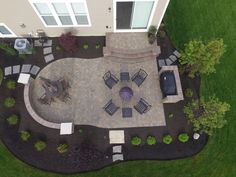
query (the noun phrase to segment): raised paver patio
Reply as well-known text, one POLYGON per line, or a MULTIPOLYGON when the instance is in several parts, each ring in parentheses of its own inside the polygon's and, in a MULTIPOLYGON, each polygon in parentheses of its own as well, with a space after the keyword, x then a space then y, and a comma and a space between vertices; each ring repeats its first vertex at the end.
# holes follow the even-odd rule
POLYGON ((102 58, 89 60, 74 58, 68 58, 56 61, 50 64, 43 69, 32 84, 30 88, 30 93, 33 106, 38 114, 46 119, 53 122, 74 122, 74 124, 83 125, 92 125, 107 128, 132 127, 165 126, 165 120, 162 101, 162 97, 159 85, 159 77, 155 59, 148 59, 147 61, 140 63, 135 63, 126 64, 118 63, 102 58), (119 75, 121 71, 125 70, 129 72, 131 76, 141 68, 143 69, 148 73, 148 77, 139 88, 135 83, 130 82, 129 85, 133 90, 134 94, 130 102, 126 103, 122 102, 119 93, 120 88, 124 86, 120 82, 113 87, 113 89, 109 89, 104 83, 102 78, 105 72, 109 70, 119 78, 119 75), (71 99, 70 101, 66 103, 56 100, 50 105, 43 105, 39 103, 38 99, 44 92, 41 81, 39 78, 41 76, 54 80, 63 77, 70 82, 71 87, 69 91, 71 99), (108 115, 103 109, 103 107, 111 98, 117 106, 121 107, 133 106, 141 98, 147 100, 153 107, 145 114, 141 115, 137 111, 133 110, 133 114, 132 118, 126 119, 122 118, 122 109, 120 109, 112 116, 108 115))

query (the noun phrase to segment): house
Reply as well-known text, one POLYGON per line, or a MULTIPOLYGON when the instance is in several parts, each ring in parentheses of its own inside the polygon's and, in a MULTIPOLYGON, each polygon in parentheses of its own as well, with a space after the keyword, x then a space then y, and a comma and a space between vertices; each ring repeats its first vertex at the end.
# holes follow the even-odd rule
POLYGON ((0 37, 37 37, 39 31, 47 33, 47 36, 54 37, 60 36, 64 31, 73 31, 74 35, 87 36, 94 36, 105 35, 106 32, 145 32, 151 24, 159 27, 169 2, 169 0, 20 0, 14 1, 6 0, 2 0, 0 8, 0 37))

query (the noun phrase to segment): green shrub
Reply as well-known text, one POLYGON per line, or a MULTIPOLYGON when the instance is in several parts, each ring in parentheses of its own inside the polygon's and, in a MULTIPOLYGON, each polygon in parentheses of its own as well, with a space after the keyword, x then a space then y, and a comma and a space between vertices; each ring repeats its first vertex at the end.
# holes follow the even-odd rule
POLYGON ((155 145, 156 143, 157 142, 155 137, 153 136, 148 136, 146 140, 147 144, 150 145, 155 145))
POLYGON ((141 138, 137 136, 133 137, 132 137, 131 141, 132 145, 137 146, 141 144, 141 138))
POLYGON ((57 151, 60 153, 64 153, 68 151, 68 146, 69 148, 68 144, 59 144, 57 148, 57 151))
POLYGON ((13 114, 11 116, 7 118, 7 121, 9 125, 16 125, 18 123, 18 119, 19 119, 17 115, 13 114))
POLYGON ((156 35, 157 31, 157 26, 152 25, 150 26, 148 31, 149 35, 152 34, 152 35, 156 35))
POLYGON ((14 106, 15 104, 15 99, 11 97, 7 97, 9 98, 4 99, 4 106, 8 108, 10 108, 14 106))
POLYGON ((27 141, 30 137, 31 135, 29 131, 21 131, 20 134, 20 136, 23 141, 27 141))
POLYGON ((46 142, 45 142, 41 140, 37 141, 34 145, 34 147, 35 147, 37 151, 41 151, 45 149, 46 147, 46 142))
POLYGON ((11 90, 14 90, 16 87, 16 81, 12 80, 8 80, 7 83, 7 88, 11 90))
POLYGON ((187 133, 182 133, 178 135, 178 139, 179 141, 184 143, 188 141, 189 139, 189 137, 187 133))
POLYGON ((86 43, 84 44, 83 45, 83 49, 88 49, 89 47, 90 46, 86 43))
POLYGON ((17 54, 16 50, 15 50, 8 45, 8 44, 0 42, 0 49, 1 49, 8 55, 13 56, 17 55, 17 54))
POLYGON ((100 43, 96 43, 95 48, 97 49, 101 48, 101 44, 100 43))
POLYGON ((163 138, 163 143, 168 144, 172 143, 173 139, 172 139, 171 135, 167 134, 169 135, 165 135, 163 138))
POLYGON ((81 127, 79 130, 79 133, 83 133, 83 129, 81 127))
POLYGON ((174 116, 174 114, 173 113, 169 113, 168 116, 168 118, 173 118, 174 116))
POLYGON ((1 68, 0 69, 0 85, 1 85, 3 78, 3 72, 1 68))
POLYGON ((184 93, 186 97, 191 98, 193 95, 193 91, 189 88, 187 88, 184 93))

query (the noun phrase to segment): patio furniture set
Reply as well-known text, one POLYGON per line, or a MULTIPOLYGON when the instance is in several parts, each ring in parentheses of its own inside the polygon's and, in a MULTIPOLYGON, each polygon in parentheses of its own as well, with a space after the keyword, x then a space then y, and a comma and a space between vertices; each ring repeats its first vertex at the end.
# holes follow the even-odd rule
MULTIPOLYGON (((135 83, 139 88, 145 80, 148 75, 143 69, 139 69, 139 71, 137 72, 130 78, 129 72, 121 72, 120 75, 120 83, 124 84, 124 83, 128 83, 131 81, 130 80, 135 83)), ((109 71, 104 74, 103 79, 105 83, 106 86, 110 89, 112 89, 115 85, 119 83, 119 79, 113 74, 109 71)), ((133 91, 130 87, 125 84, 125 86, 122 86, 119 92, 119 95, 123 102, 129 102, 131 99, 133 95, 133 91)), ((141 114, 148 112, 150 110, 151 106, 149 103, 142 98, 140 98, 138 102, 133 106, 135 110, 141 114)), ((120 107, 118 106, 110 99, 103 108, 111 117, 120 107)), ((132 117, 132 108, 124 106, 123 108, 122 106, 122 117, 124 118, 128 118, 132 117)))

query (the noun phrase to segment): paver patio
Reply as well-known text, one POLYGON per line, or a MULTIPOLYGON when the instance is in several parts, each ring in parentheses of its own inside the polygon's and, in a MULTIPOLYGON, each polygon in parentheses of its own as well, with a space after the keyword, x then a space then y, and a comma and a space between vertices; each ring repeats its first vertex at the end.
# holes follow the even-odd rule
POLYGON ((149 59, 145 62, 133 64, 135 63, 126 64, 118 63, 102 58, 88 60, 73 58, 66 59, 62 59, 54 62, 45 67, 39 74, 35 81, 31 84, 30 91, 31 99, 36 112, 47 120, 54 122, 67 122, 71 121, 75 124, 84 125, 92 125, 107 128, 132 127, 163 126, 165 125, 165 120, 162 101, 162 97, 159 85, 158 72, 155 59, 149 59), (64 103, 58 100, 54 102, 49 106, 40 104, 38 100, 37 100, 44 92, 41 82, 39 78, 41 76, 54 80, 63 77, 68 80, 71 86, 70 92, 71 101, 67 103, 64 103), (110 89, 105 85, 102 77, 106 71, 111 70, 119 79, 120 72, 125 70, 129 72, 131 76, 141 68, 144 69, 148 74, 147 78, 140 87, 131 81, 127 84, 122 83, 120 82, 110 89), (118 107, 133 107, 141 97, 145 99, 153 106, 148 113, 142 115, 133 109, 133 117, 128 119, 122 118, 122 109, 120 109, 112 116, 108 115, 102 108, 111 98, 118 107), (124 85, 128 85, 133 90, 134 94, 130 102, 123 102, 119 95, 119 91, 124 85))

